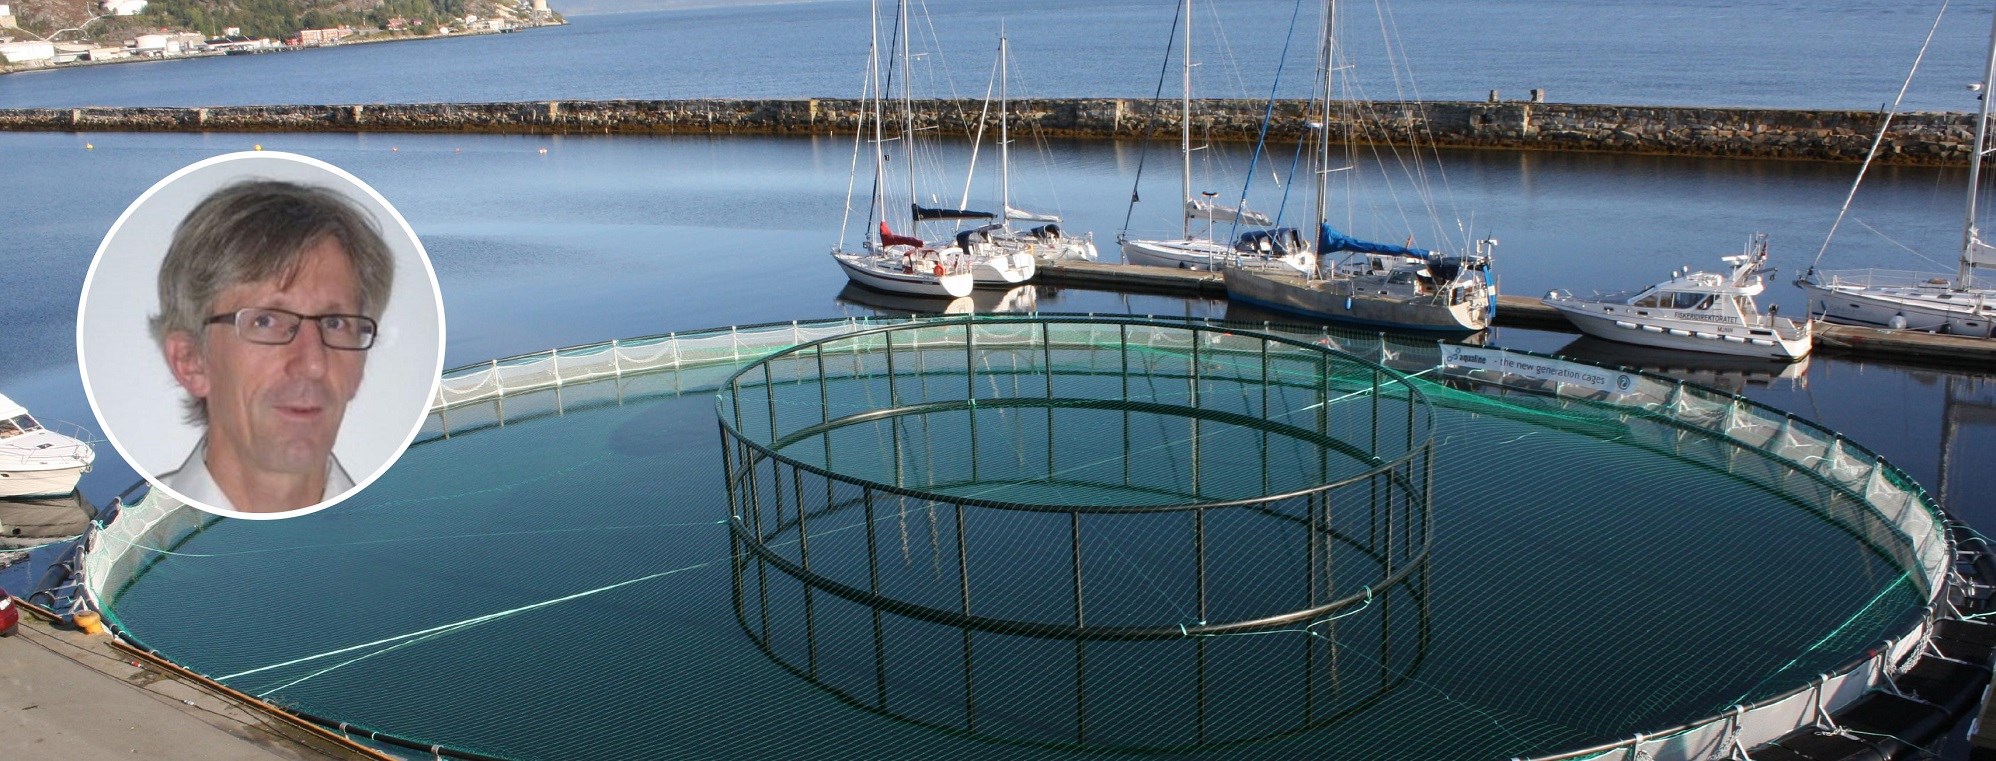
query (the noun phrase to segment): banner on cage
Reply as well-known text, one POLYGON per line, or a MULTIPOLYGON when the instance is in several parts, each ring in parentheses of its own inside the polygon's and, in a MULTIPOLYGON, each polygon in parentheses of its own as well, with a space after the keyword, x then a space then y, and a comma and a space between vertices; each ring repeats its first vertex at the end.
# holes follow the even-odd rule
POLYGON ((1445 370, 1457 373, 1487 371, 1513 377, 1580 386, 1609 393, 1626 394, 1636 389, 1636 375, 1595 366, 1530 355, 1515 354, 1499 349, 1476 348, 1454 345, 1442 345, 1442 363, 1445 370))

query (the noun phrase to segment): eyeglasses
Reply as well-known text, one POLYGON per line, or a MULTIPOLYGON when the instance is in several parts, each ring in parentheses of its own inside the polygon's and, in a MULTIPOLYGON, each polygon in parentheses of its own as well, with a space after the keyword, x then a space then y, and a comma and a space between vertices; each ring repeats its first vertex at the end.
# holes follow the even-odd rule
POLYGON ((374 319, 360 315, 340 314, 304 315, 280 309, 260 307, 250 307, 210 317, 205 324, 232 324, 240 338, 253 343, 269 345, 287 345, 295 339, 304 320, 317 322, 321 342, 328 348, 359 351, 371 348, 377 336, 378 324, 374 319))

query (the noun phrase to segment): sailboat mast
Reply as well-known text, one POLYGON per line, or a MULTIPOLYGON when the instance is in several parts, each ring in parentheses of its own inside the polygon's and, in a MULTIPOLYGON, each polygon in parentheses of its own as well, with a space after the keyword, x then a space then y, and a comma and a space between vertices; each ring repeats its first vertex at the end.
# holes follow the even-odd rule
MULTIPOLYGON (((1181 14, 1183 18, 1184 38, 1182 53, 1181 161, 1181 182, 1183 203, 1189 203, 1193 198, 1191 174, 1191 86, 1192 0, 1183 0, 1181 14)), ((1191 239, 1191 215, 1181 211, 1182 237, 1187 240, 1191 239)))
MULTIPOLYGON (((1333 106, 1335 62, 1337 57, 1335 30, 1336 0, 1327 0, 1322 23, 1321 56, 1323 98, 1319 118, 1315 179, 1317 229, 1313 230, 1309 239, 1314 247, 1319 237, 1319 233, 1329 219, 1329 178, 1332 171, 1331 120, 1333 106)), ((1314 263, 1317 277, 1323 277, 1328 251, 1316 251, 1314 263)))
POLYGON ((1989 56, 1979 98, 1980 106, 1973 150, 1970 159, 1963 247, 1961 254, 1956 289, 1967 289, 1971 287, 1978 239, 1977 218, 1977 202, 1980 169, 1987 151, 1987 141, 1990 113, 1990 98, 1996 94, 1991 92, 1992 82, 1996 82, 1996 22, 1993 21, 1989 56))
MULTIPOLYGON (((878 0, 870 2, 870 25, 869 70, 872 90, 873 148, 875 168, 873 187, 873 207, 880 221, 885 221, 888 210, 885 204, 884 170, 885 166, 883 119, 883 102, 886 96, 882 86, 883 82, 878 41, 878 0)), ((869 231, 868 236, 873 235, 874 231, 869 231)))
POLYGON ((1328 221, 1329 176, 1331 171, 1331 120, 1333 108, 1335 64, 1337 55, 1335 32, 1336 0, 1327 0, 1322 25, 1322 57, 1323 97, 1318 135, 1318 150, 1316 178, 1316 220, 1320 225, 1328 221))
POLYGON ((1001 119, 1000 142, 1000 193, 1001 197, 1000 222, 1004 222, 1009 219, 1010 209, 1009 152, 1008 51, 1008 40, 1001 30, 999 53, 1000 81, 1000 115, 1001 119))
POLYGON ((914 210, 917 204, 914 153, 914 119, 911 94, 911 55, 910 44, 911 30, 909 26, 907 0, 899 0, 899 32, 901 44, 902 102, 904 114, 904 170, 908 174, 910 226, 909 234, 920 238, 919 221, 914 210))

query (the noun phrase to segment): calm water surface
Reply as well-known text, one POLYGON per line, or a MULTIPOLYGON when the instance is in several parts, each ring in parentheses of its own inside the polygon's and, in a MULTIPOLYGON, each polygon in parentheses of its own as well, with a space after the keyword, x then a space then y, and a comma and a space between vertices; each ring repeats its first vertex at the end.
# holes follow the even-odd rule
MULTIPOLYGON (((837 238, 852 161, 849 142, 841 139, 697 138, 649 139, 340 135, 108 135, 0 134, 0 154, 41 169, 36 182, 0 186, 0 254, 9 264, 0 278, 11 297, 0 304, 0 388, 43 417, 91 422, 74 361, 74 301, 97 243, 124 206, 158 178, 200 158, 257 145, 315 156, 349 169, 389 198, 415 227, 433 257, 450 319, 447 364, 664 331, 874 312, 873 306, 844 294, 845 278, 824 255, 837 238)), ((1615 290, 1651 283, 1678 265, 1712 266, 1756 229, 1771 233, 1779 281, 1808 264, 1846 187, 1849 168, 1837 165, 1481 152, 1445 156, 1449 193, 1477 235, 1497 235, 1501 286, 1508 292, 1615 290)), ((1950 375, 1818 356, 1807 369, 1806 381, 1745 384, 1748 395, 1841 429, 1937 489, 1942 401, 1950 375)), ((1900 244, 1944 263, 1957 235, 1958 173, 1927 169, 1884 170, 1868 183, 1855 215, 1877 231, 1841 235, 1825 264, 1920 265, 1900 244)), ((1073 143, 1026 155, 1015 174, 1022 204, 1066 212, 1070 230, 1092 230, 1111 257, 1142 147, 1136 144, 1073 143)), ((1215 316, 1230 314, 1225 302, 1040 287, 1038 310, 1215 316)), ((1385 239, 1435 240, 1431 230, 1406 227, 1389 193, 1362 196, 1353 229, 1385 239)), ((1996 531, 1987 468, 1956 467, 1953 510, 1996 531)), ((84 480, 86 494, 101 502, 136 479, 106 445, 98 469, 84 480)), ((1996 436, 1985 415, 1953 436, 1957 463, 1985 462, 1996 436)), ((1503 329, 1496 342, 1550 352, 1573 340, 1571 335, 1503 329)), ((1147 201, 1132 214, 1136 230, 1170 227, 1169 213, 1147 201)), ((1146 198, 1172 198, 1177 178, 1151 174, 1146 198)), ((1801 310, 1800 291, 1777 283, 1769 293, 1786 310, 1801 310)), ((961 145, 940 151, 939 164, 961 158, 961 145)))
MULTIPOLYGON (((1492 88, 1516 99, 1539 87, 1561 102, 1875 109, 1893 98, 1941 4, 1868 0, 1695 0, 1665 4, 1638 0, 1403 0, 1392 4, 1345 2, 1348 54, 1368 98, 1484 99, 1492 88), (1389 75, 1380 29, 1392 30, 1412 78, 1397 86, 1389 75)), ((288 54, 113 65, 0 77, 0 107, 446 102, 589 99, 854 97, 859 93, 868 37, 865 1, 820 1, 576 17, 571 26, 516 34, 312 50, 288 54)), ((930 0, 913 40, 925 57, 924 95, 982 94, 1001 25, 1009 32, 1017 60, 1013 92, 1047 97, 1152 95, 1178 3, 1173 0, 1108 0, 1104 2, 930 0)), ((1304 92, 1313 51, 1315 0, 1233 0, 1197 4, 1194 43, 1199 92, 1217 96, 1266 95, 1299 2, 1305 19, 1290 48, 1289 94, 1304 92)), ((1942 26, 1906 105, 1919 110, 1971 110, 1963 84, 1979 78, 1992 12, 1986 5, 1956 3, 1942 26)))

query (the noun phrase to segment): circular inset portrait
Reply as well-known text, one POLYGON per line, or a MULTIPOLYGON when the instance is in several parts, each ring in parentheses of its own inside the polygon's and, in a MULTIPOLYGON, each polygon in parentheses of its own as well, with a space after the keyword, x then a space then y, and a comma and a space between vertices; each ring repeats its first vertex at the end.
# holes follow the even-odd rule
POLYGON ((402 454, 417 433, 435 392, 443 360, 444 320, 436 279, 421 242, 389 202, 355 176, 320 160, 278 152, 241 152, 210 158, 181 169, 148 189, 116 220, 97 251, 84 285, 78 316, 78 359, 87 397, 111 444, 156 488, 208 512, 243 518, 291 518, 331 506, 374 480, 402 454))

